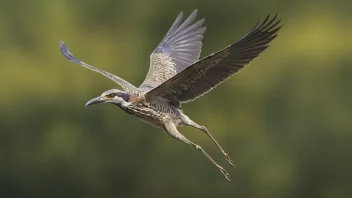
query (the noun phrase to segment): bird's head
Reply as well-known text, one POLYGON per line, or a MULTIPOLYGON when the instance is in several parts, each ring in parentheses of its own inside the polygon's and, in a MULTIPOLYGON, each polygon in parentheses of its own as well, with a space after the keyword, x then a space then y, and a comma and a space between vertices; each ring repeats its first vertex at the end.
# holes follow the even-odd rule
POLYGON ((85 106, 87 107, 87 106, 99 103, 109 103, 114 104, 120 106, 128 101, 130 97, 130 95, 123 91, 117 89, 113 89, 104 92, 99 96, 88 101, 85 106))

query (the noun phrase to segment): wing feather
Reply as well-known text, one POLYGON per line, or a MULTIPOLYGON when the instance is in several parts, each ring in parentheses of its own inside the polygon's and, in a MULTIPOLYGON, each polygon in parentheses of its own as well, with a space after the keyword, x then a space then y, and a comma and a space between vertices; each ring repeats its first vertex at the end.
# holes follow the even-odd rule
POLYGON ((277 33, 282 26, 278 26, 280 20, 276 21, 276 14, 271 20, 269 15, 265 19, 260 25, 258 21, 254 28, 238 41, 222 50, 211 55, 193 64, 158 86, 146 93, 145 96, 148 100, 153 100, 155 96, 162 97, 167 99, 171 98, 170 102, 176 106, 178 106, 180 102, 186 102, 191 101, 203 95, 211 90, 237 72, 256 58, 262 52, 268 47, 270 42, 277 36, 277 33))
POLYGON ((110 73, 87 64, 79 60, 75 57, 73 55, 65 44, 61 41, 60 42, 59 47, 61 52, 65 58, 69 60, 69 61, 82 66, 86 68, 99 73, 107 77, 115 82, 121 86, 126 92, 126 93, 133 94, 136 90, 137 88, 130 83, 119 77, 110 73))
POLYGON ((183 12, 180 13, 167 33, 157 47, 150 56, 150 66, 146 78, 139 88, 142 90, 149 90, 164 82, 193 63, 199 60, 199 58, 201 51, 203 35, 207 28, 201 26, 204 24, 204 19, 194 22, 197 16, 198 11, 194 10, 186 20, 182 24, 183 12))

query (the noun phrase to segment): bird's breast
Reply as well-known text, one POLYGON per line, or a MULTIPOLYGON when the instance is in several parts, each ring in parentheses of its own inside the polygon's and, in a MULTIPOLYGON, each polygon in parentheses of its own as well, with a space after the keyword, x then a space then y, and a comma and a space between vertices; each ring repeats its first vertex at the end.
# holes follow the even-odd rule
POLYGON ((127 113, 131 114, 148 123, 154 126, 159 127, 163 127, 163 120, 166 116, 170 117, 177 117, 178 113, 178 111, 170 106, 166 104, 159 103, 159 104, 146 103, 132 102, 124 109, 127 113))

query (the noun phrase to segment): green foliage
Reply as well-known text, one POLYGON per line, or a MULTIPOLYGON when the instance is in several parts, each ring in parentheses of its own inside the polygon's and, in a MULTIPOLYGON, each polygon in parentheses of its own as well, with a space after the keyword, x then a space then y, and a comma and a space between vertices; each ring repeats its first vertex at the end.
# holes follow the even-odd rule
POLYGON ((0 83, 0 197, 238 197, 265 197, 269 198, 298 197, 351 197, 352 157, 352 92, 351 88, 352 78, 351 2, 307 1, 218 1, 189 0, 185 1, 144 1, 140 0, 122 1, 86 1, 82 0, 70 1, 19 0, 15 1, 1 1, 0 16, 0 58, 1 62, 0 83), (237 167, 233 169, 227 166, 220 153, 212 143, 201 131, 185 127, 180 129, 188 138, 201 145, 221 164, 230 172, 233 183, 226 182, 215 168, 195 149, 171 139, 160 130, 152 127, 110 105, 99 105, 84 109, 85 102, 103 91, 118 86, 107 78, 66 61, 59 52, 58 43, 63 39, 79 59, 120 76, 136 85, 142 82, 149 66, 149 56, 181 10, 187 15, 195 8, 199 8, 199 15, 206 18, 207 31, 205 35, 202 57, 222 48, 237 40, 255 25, 257 19, 277 13, 283 18, 284 27, 267 51, 238 74, 205 96, 192 103, 182 105, 185 112, 195 121, 206 126, 234 160, 237 167))

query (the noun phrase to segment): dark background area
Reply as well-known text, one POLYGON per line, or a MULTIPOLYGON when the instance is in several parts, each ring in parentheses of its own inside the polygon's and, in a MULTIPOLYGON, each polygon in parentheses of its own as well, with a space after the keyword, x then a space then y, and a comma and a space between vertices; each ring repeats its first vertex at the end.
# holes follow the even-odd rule
POLYGON ((352 88, 352 38, 351 11, 352 1, 286 1, 270 0, 266 1, 202 0, 162 1, 148 0, 112 1, 61 0, 7 1, 2 0, 0 8, 0 186, 0 197, 164 197, 174 198, 178 197, 305 198, 343 198, 352 197, 352 88), (213 91, 191 103, 184 104, 182 108, 193 120, 207 127, 235 162, 236 169, 227 166, 221 154, 214 145, 201 131, 187 127, 180 128, 181 132, 191 140, 203 146, 231 175, 232 182, 228 183, 210 163, 195 149, 172 139, 159 129, 150 126, 110 105, 100 105, 84 108, 86 102, 104 91, 118 86, 104 77, 65 60, 59 52, 58 43, 62 39, 79 59, 120 76, 138 86, 143 80, 149 68, 149 56, 165 34, 181 10, 187 17, 196 7, 199 11, 199 19, 205 17, 207 29, 203 43, 202 57, 214 52, 239 39, 255 25, 257 19, 264 19, 266 15, 278 13, 283 20, 284 27, 268 49, 249 66, 213 91))

